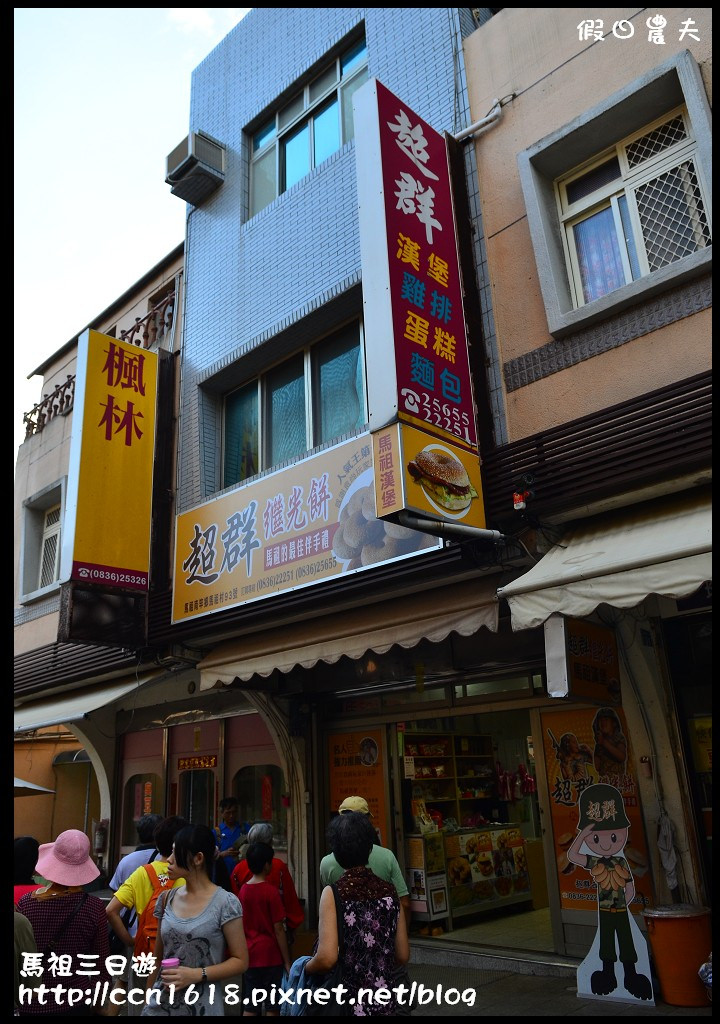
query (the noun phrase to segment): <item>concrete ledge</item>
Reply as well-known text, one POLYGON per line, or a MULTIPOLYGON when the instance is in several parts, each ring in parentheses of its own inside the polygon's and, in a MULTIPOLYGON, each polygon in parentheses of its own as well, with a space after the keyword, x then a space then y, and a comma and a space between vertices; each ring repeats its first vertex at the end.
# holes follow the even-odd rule
POLYGON ((454 949, 449 946, 412 938, 410 965, 420 964, 474 969, 484 971, 500 971, 517 974, 560 977, 574 979, 580 961, 554 953, 538 954, 530 952, 499 949, 489 949, 483 952, 454 949))

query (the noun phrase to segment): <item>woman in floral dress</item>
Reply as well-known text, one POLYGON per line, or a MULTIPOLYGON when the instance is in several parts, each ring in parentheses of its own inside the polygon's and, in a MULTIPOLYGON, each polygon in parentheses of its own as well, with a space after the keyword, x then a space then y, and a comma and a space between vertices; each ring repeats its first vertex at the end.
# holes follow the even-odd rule
POLYGON ((365 815, 357 811, 340 814, 333 822, 330 834, 332 853, 345 872, 333 886, 326 886, 320 899, 318 938, 315 953, 304 967, 307 975, 325 974, 338 962, 338 927, 335 898, 338 899, 343 931, 342 973, 354 1016, 376 1015, 395 1016, 399 1012, 396 994, 391 988, 396 965, 407 963, 410 951, 406 924, 394 885, 377 877, 366 866, 374 840, 374 832, 365 815), (379 990, 390 991, 390 998, 381 995, 382 1003, 376 1002, 370 994, 357 995, 362 989, 375 993, 379 990))

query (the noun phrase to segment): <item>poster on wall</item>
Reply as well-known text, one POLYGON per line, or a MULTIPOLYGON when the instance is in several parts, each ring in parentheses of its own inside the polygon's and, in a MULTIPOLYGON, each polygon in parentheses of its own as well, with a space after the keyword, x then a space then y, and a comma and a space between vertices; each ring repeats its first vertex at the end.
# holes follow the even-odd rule
POLYGON ((346 797, 355 795, 363 797, 367 802, 372 818, 372 824, 378 832, 381 845, 387 846, 387 814, 385 794, 385 754, 381 730, 365 730, 356 732, 332 733, 328 739, 328 757, 330 780, 330 809, 334 812, 346 797))
POLYGON ((597 913, 596 887, 592 878, 568 858, 568 852, 578 833, 578 807, 582 793, 590 786, 600 783, 615 787, 622 795, 623 807, 631 826, 630 837, 624 853, 634 877, 633 913, 639 913, 653 902, 649 862, 641 811, 630 736, 622 707, 607 707, 541 713, 543 747, 550 795, 552 825, 561 908, 597 913))

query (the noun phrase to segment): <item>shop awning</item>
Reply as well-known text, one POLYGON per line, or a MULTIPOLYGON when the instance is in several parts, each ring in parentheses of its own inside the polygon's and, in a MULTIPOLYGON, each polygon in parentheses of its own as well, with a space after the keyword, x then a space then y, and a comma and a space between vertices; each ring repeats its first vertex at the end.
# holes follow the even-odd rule
POLYGON ((50 789, 40 786, 14 776, 14 797, 37 795, 44 795, 56 793, 54 789, 50 789))
POLYGON ((554 613, 577 617, 590 614, 601 602, 621 608, 633 607, 651 594, 675 598, 686 597, 712 578, 711 497, 707 489, 670 496, 586 520, 571 530, 527 573, 497 591, 499 597, 507 598, 510 606, 513 631, 538 626, 554 613))
POLYGON ((66 724, 77 721, 125 696, 142 684, 149 681, 162 673, 155 674, 137 679, 119 681, 50 698, 31 702, 15 708, 14 715, 14 732, 18 733, 53 725, 66 724))
POLYGON ((320 661, 334 664, 344 655, 356 660, 370 650, 382 655, 396 644, 409 649, 424 639, 436 642, 443 640, 453 631, 465 636, 471 635, 483 626, 497 632, 498 606, 496 594, 496 577, 487 577, 448 585, 442 588, 375 603, 334 615, 308 620, 240 638, 220 645, 197 666, 201 673, 201 689, 209 689, 219 682, 230 684, 235 678, 246 681, 256 674, 267 678, 275 669, 286 673, 296 666, 310 668, 320 661))

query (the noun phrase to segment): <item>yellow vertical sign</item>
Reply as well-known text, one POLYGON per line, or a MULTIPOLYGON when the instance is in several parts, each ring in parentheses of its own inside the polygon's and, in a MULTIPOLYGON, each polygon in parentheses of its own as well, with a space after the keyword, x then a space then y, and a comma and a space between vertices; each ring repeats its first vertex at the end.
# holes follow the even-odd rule
POLYGON ((86 331, 79 340, 63 559, 62 578, 131 590, 147 590, 149 578, 152 486, 155 437, 157 382, 157 354, 94 331, 86 331))

